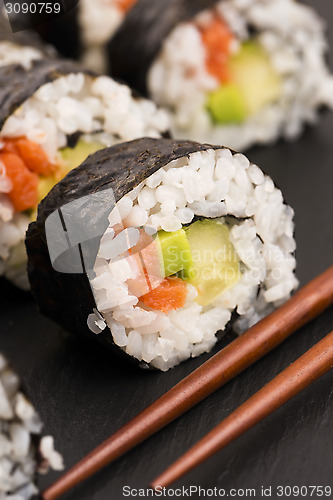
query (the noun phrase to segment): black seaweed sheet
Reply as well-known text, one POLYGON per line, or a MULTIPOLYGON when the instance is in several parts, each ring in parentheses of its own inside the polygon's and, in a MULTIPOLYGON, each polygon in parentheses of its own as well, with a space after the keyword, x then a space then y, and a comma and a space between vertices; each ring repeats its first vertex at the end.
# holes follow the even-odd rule
POLYGON ((42 38, 46 42, 53 45, 62 56, 75 59, 79 58, 81 54, 80 31, 78 21, 78 5, 64 14, 64 15, 45 23, 36 26, 35 30, 42 38))
MULTIPOLYGON (((66 204, 100 191, 112 188, 116 201, 118 201, 141 182, 152 174, 172 161, 198 151, 204 151, 216 146, 202 145, 194 142, 186 141, 182 142, 165 139, 159 140, 145 138, 107 148, 89 156, 83 164, 71 172, 55 186, 39 206, 37 221, 29 225, 26 241, 28 257, 28 272, 33 294, 36 299, 42 313, 55 321, 68 331, 98 340, 108 347, 114 348, 112 337, 108 328, 97 336, 88 329, 87 318, 96 306, 87 276, 83 274, 66 274, 55 271, 51 264, 46 239, 45 222, 49 215, 66 204)), ((108 226, 107 219, 108 214, 104 212, 104 205, 100 205, 101 217, 106 219, 104 232, 108 226)))
POLYGON ((152 63, 160 51, 164 40, 179 23, 190 20, 203 10, 213 7, 222 0, 139 0, 130 11, 116 34, 109 43, 108 47, 109 61, 111 74, 124 80, 144 95, 148 95, 146 77, 152 63))

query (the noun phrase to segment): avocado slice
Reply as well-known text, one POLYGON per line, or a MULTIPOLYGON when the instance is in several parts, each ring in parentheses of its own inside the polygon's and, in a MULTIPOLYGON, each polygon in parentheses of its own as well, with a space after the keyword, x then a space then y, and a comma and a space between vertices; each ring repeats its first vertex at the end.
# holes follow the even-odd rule
POLYGON ((208 305, 213 302, 218 296, 238 282, 241 276, 240 271, 240 263, 229 237, 229 228, 220 220, 203 219, 193 223, 185 229, 188 242, 190 247, 192 258, 188 271, 183 277, 190 283, 195 286, 198 292, 197 302, 204 306, 208 305))
POLYGON ((174 232, 167 232, 162 230, 158 232, 155 239, 157 243, 162 269, 162 273, 164 277, 167 277, 189 268, 191 264, 191 253, 189 243, 185 231, 182 229, 174 232))
POLYGON ((224 124, 233 123, 241 123, 247 118, 247 109, 244 97, 240 89, 234 84, 226 84, 210 94, 207 101, 207 108, 216 123, 224 124))
POLYGON ((254 114, 270 102, 274 102, 281 95, 282 87, 281 79, 275 70, 270 60, 269 54, 266 51, 257 41, 250 41, 242 44, 239 52, 230 58, 229 66, 232 82, 237 86, 243 97, 248 114, 254 114))
POLYGON ((68 147, 60 150, 60 157, 61 166, 65 172, 65 174, 77 167, 84 161, 86 160, 88 156, 105 147, 104 145, 98 142, 87 142, 80 139, 74 148, 68 147))

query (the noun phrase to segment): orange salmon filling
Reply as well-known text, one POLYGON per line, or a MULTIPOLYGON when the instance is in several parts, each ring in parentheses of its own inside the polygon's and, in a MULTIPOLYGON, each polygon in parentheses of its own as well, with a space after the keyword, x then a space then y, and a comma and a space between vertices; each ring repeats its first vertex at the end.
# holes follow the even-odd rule
POLYGON ((57 165, 50 162, 45 152, 40 145, 24 137, 20 137, 15 139, 5 139, 2 151, 10 152, 15 154, 21 158, 29 170, 43 176, 49 176, 56 172, 57 165))
MULTIPOLYGON (((127 281, 129 292, 139 298, 140 302, 153 309, 167 313, 171 310, 177 310, 185 305, 187 294, 187 286, 185 281, 175 276, 164 278, 161 272, 160 256, 156 242, 153 237, 149 235, 141 228, 139 242, 128 251, 129 256, 123 255, 124 258, 134 259, 136 265, 139 270, 139 275, 134 279, 130 279, 127 281)), ((121 231, 114 227, 116 233, 121 231)))
POLYGON ((119 8, 125 12, 128 12, 136 2, 136 0, 118 0, 118 4, 119 8))
POLYGON ((20 157, 12 153, 0 153, 0 161, 5 165, 6 175, 12 182, 13 186, 11 190, 8 194, 8 196, 14 207, 15 211, 19 212, 27 210, 36 206, 38 202, 38 184, 39 180, 38 175, 30 171, 20 157))
POLYGON ((229 82, 231 78, 228 68, 228 62, 231 51, 231 44, 234 38, 232 33, 226 23, 220 18, 216 17, 209 25, 200 28, 202 40, 206 48, 206 63, 208 72, 215 77, 222 83, 229 82))
POLYGON ((187 293, 187 287, 185 282, 179 278, 173 277, 171 278, 165 278, 160 284, 160 285, 141 297, 140 300, 142 302, 147 306, 153 309, 168 313, 169 311, 179 309, 185 305, 187 293))
POLYGON ((20 212, 35 208, 38 203, 38 192, 39 176, 49 176, 55 173, 57 165, 50 162, 46 154, 40 145, 23 137, 12 139, 5 139, 2 141, 4 145, 0 152, 0 160, 4 165, 7 177, 11 180, 13 185, 12 190, 7 194, 12 203, 16 212, 20 212))

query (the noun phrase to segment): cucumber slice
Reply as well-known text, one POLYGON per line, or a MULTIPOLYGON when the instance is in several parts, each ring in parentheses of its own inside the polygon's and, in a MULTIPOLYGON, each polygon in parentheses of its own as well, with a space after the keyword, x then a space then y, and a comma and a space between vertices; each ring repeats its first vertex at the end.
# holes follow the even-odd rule
POLYGON ((243 44, 239 52, 230 59, 229 68, 233 83, 238 87, 243 97, 248 114, 254 114, 268 104, 275 101, 281 95, 282 87, 281 79, 275 70, 265 49, 257 41, 250 41, 243 44))
POLYGON ((224 124, 233 123, 241 123, 247 118, 247 111, 245 101, 241 91, 235 84, 226 84, 210 94, 207 103, 207 108, 216 123, 224 124))
POLYGON ((191 263, 191 253, 190 248, 185 231, 182 229, 174 232, 170 232, 160 231, 157 233, 156 240, 158 242, 158 246, 162 268, 162 274, 166 277, 176 274, 180 271, 188 269, 191 263))
POLYGON ((187 277, 184 273, 184 278, 190 283, 195 286, 198 292, 197 302, 204 306, 208 305, 216 300, 216 298, 229 288, 235 285, 239 280, 241 276, 240 271, 240 263, 229 237, 229 230, 226 224, 219 220, 213 220, 205 219, 193 223, 185 230, 188 242, 191 250, 192 260, 188 269, 187 277))
POLYGON ((206 106, 212 117, 216 123, 223 124, 241 123, 249 116, 257 112, 268 104, 275 101, 280 97, 282 89, 281 79, 273 67, 268 54, 262 46, 257 41, 250 41, 243 44, 238 53, 230 58, 228 65, 230 76, 232 82, 224 84, 208 96, 206 106))

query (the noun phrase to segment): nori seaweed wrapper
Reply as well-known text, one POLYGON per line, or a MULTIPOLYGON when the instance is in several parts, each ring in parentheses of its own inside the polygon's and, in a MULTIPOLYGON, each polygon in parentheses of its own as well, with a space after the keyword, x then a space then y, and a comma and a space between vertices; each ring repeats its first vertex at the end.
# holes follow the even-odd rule
POLYGON ((79 4, 74 7, 61 16, 39 25, 35 26, 35 30, 44 41, 53 45, 62 56, 74 59, 79 59, 81 54, 80 30, 78 20, 78 14, 79 4))
MULTIPOLYGON (((193 153, 210 149, 222 149, 218 146, 203 145, 189 141, 177 141, 166 139, 152 139, 144 138, 127 143, 123 143, 97 152, 89 156, 83 164, 72 171, 49 192, 48 196, 39 204, 37 221, 30 224, 27 234, 26 243, 28 258, 28 273, 32 291, 41 312, 69 331, 93 339, 98 339, 102 344, 124 353, 121 349, 113 344, 112 335, 108 327, 98 335, 94 334, 87 325, 88 315, 92 313, 96 305, 87 275, 83 273, 79 274, 67 274, 56 271, 51 264, 47 243, 45 225, 46 219, 61 207, 89 195, 112 188, 116 202, 155 172, 172 161, 193 153)), ((99 238, 99 242, 107 227, 109 212, 105 213, 105 206, 101 204, 99 213, 104 229, 99 238)), ((81 216, 84 225, 84 211, 81 216)), ((94 217, 99 215, 94 212, 94 217)))
POLYGON ((65 75, 72 73, 83 73, 95 76, 93 72, 88 71, 78 64, 69 60, 53 59, 42 59, 34 62, 31 69, 27 70, 19 65, 15 65, 0 67, 0 130, 7 118, 43 85, 65 75))
POLYGON ((153 62, 158 55, 166 38, 176 26, 183 22, 190 20, 204 10, 212 8, 222 0, 139 0, 127 15, 123 23, 108 45, 108 49, 110 69, 112 75, 125 81, 144 95, 148 95, 147 86, 147 74, 153 62))

